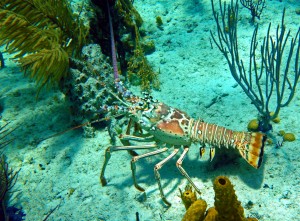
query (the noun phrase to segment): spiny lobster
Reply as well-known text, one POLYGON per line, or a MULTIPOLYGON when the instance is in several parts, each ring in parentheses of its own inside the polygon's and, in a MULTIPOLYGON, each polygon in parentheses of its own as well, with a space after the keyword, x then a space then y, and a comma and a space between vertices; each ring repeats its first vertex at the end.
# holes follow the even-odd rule
POLYGON ((154 172, 162 200, 166 205, 170 206, 171 204, 166 198, 162 188, 159 170, 183 148, 182 152, 176 163, 177 167, 181 173, 185 177, 198 193, 200 193, 199 189, 182 166, 183 159, 187 154, 192 143, 200 143, 200 156, 204 155, 206 143, 210 146, 210 161, 214 158, 216 147, 236 148, 244 159, 255 168, 259 168, 261 164, 263 156, 265 140, 267 139, 265 134, 258 132, 236 132, 214 124, 210 124, 200 120, 196 120, 190 117, 184 112, 153 99, 153 97, 147 93, 143 93, 145 97, 139 97, 134 95, 124 87, 123 83, 119 79, 117 65, 112 25, 110 13, 108 9, 111 37, 112 56, 115 80, 115 85, 119 95, 109 92, 114 96, 124 105, 114 106, 115 107, 107 106, 103 108, 108 111, 117 112, 126 116, 130 119, 126 134, 120 136, 121 142, 126 146, 111 146, 106 149, 105 154, 105 158, 101 172, 100 179, 103 186, 107 184, 104 174, 112 152, 117 151, 126 150, 135 153, 134 150, 143 149, 153 150, 141 155, 136 154, 132 157, 131 166, 133 181, 136 188, 141 191, 146 191, 137 183, 136 174, 136 162, 141 159, 168 151, 170 147, 175 147, 170 155, 155 165, 154 172), (130 141, 147 142, 155 142, 153 144, 130 146, 130 141), (130 135, 130 128, 134 126, 134 131, 138 136, 130 135), (158 148, 156 151, 152 149, 158 148), (144 131, 148 133, 141 133, 144 131))

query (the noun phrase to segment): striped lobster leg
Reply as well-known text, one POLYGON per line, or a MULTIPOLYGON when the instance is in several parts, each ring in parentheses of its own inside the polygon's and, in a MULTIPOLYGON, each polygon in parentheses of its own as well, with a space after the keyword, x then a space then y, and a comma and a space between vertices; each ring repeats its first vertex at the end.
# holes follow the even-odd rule
MULTIPOLYGON (((214 124, 210 124, 199 120, 194 123, 192 136, 194 140, 199 142, 203 144, 208 144, 212 147, 210 151, 211 160, 214 156, 214 147, 223 147, 230 148, 228 147, 236 148, 240 154, 249 164, 255 168, 259 168, 263 159, 264 147, 267 137, 265 134, 258 132, 236 132, 214 124)), ((205 150, 200 150, 201 155, 205 150)))

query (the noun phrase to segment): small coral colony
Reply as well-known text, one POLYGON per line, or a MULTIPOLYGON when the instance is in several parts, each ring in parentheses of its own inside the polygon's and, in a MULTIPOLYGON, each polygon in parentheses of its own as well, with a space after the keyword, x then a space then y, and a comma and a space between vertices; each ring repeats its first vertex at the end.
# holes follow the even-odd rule
MULTIPOLYGON (((37 83, 37 95, 58 87, 70 100, 72 119, 78 124, 82 125, 87 136, 93 136, 93 132, 103 124, 108 125, 112 146, 106 149, 104 163, 101 170, 100 180, 104 187, 107 183, 104 174, 112 152, 126 149, 132 156, 131 167, 135 187, 141 191, 145 191, 137 182, 135 163, 140 159, 170 150, 170 155, 154 166, 155 176, 162 199, 167 206, 172 206, 164 194, 160 179, 159 169, 178 152, 182 152, 176 164, 189 183, 185 190, 180 192, 183 203, 187 211, 182 220, 258 220, 245 217, 243 208, 238 200, 230 180, 224 176, 217 177, 214 182, 215 200, 214 207, 208 209, 205 201, 196 195, 201 193, 182 166, 182 162, 191 144, 196 142, 201 144, 200 155, 205 153, 205 145, 210 146, 209 155, 212 161, 215 154, 215 148, 229 147, 237 149, 242 157, 253 167, 259 168, 263 160, 264 145, 273 143, 272 124, 280 122, 279 111, 293 101, 300 72, 299 61, 300 41, 299 30, 295 33, 288 32, 284 23, 285 10, 283 10, 282 21, 277 28, 275 37, 270 37, 271 22, 264 40, 259 47, 257 38, 258 26, 256 22, 267 8, 265 0, 232 0, 226 4, 221 1, 211 0, 215 29, 211 30, 211 42, 226 58, 232 76, 248 97, 258 111, 258 118, 248 123, 248 132, 236 132, 220 126, 192 119, 184 112, 157 101, 150 96, 151 90, 159 89, 158 73, 153 70, 146 56, 155 51, 154 41, 148 39, 143 25, 143 19, 130 0, 97 1, 93 0, 71 5, 67 0, 0 0, 0 45, 5 46, 5 51, 12 54, 26 75, 37 83), (239 55, 237 28, 239 24, 238 13, 242 6, 251 12, 251 22, 255 27, 252 37, 249 57, 243 57, 239 55), (143 97, 135 96, 126 88, 138 84, 143 92, 143 97), (140 155, 135 151, 146 148, 149 152, 140 155), (124 146, 114 146, 118 137, 124 146), (131 141, 142 142, 137 147, 131 141)), ((19 137, 13 137, 13 128, 1 121, 0 134, 0 175, 1 179, 0 198, 1 203, 0 214, 4 221, 13 217, 17 220, 22 220, 25 214, 17 208, 11 212, 8 203, 11 189, 17 181, 18 170, 10 170, 6 162, 5 154, 12 140, 19 137)), ((276 147, 280 147, 286 142, 296 140, 295 134, 279 130, 282 140, 276 141, 276 147)), ((155 19, 158 30, 164 30, 164 18, 158 15, 155 19)), ((1 53, 1 68, 5 67, 3 57, 1 53)))

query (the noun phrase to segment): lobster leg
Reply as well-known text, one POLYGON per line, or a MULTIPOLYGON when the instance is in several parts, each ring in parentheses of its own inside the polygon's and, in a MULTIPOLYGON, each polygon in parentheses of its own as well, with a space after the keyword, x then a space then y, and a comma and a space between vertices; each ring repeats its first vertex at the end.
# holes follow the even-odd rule
POLYGON ((153 148, 158 147, 154 144, 148 144, 150 145, 132 146, 111 146, 106 149, 105 154, 105 158, 100 175, 100 179, 102 186, 108 185, 106 179, 104 175, 106 167, 110 158, 111 158, 111 152, 123 150, 132 151, 130 150, 145 149, 153 148))
POLYGON ((185 176, 185 177, 194 188, 197 192, 197 193, 201 194, 200 190, 199 189, 194 183, 191 179, 189 175, 187 173, 182 166, 182 163, 184 158, 188 152, 189 151, 189 147, 187 145, 185 148, 184 146, 184 150, 183 152, 177 161, 176 164, 177 167, 183 176, 185 176))
POLYGON ((121 140, 124 141, 128 141, 128 140, 132 141, 145 142, 149 142, 154 141, 154 137, 153 136, 149 134, 145 134, 143 137, 130 135, 121 135, 121 140))
MULTIPOLYGON (((130 133, 131 126, 132 127, 134 126, 135 130, 137 128, 133 125, 135 125, 135 123, 133 123, 132 119, 130 119, 128 124, 127 127, 126 131, 126 135, 122 134, 120 135, 120 139, 121 143, 125 146, 129 146, 131 145, 129 141, 129 139, 123 139, 124 136, 128 136, 130 133)), ((137 156, 138 154, 133 150, 128 150, 129 154, 132 156, 137 156)))
POLYGON ((133 157, 131 161, 131 165, 132 175, 134 183, 134 186, 139 190, 143 192, 146 191, 142 187, 138 185, 136 178, 136 165, 135 163, 140 159, 155 155, 162 153, 168 150, 168 148, 164 147, 166 148, 159 149, 151 152, 136 156, 133 157))
POLYGON ((154 170, 155 177, 158 184, 159 189, 161 197, 163 201, 167 206, 171 206, 171 203, 167 201, 167 200, 164 194, 161 183, 160 179, 161 180, 160 176, 159 171, 166 162, 167 162, 177 154, 179 150, 179 148, 175 148, 171 154, 166 158, 157 164, 155 165, 154 170))

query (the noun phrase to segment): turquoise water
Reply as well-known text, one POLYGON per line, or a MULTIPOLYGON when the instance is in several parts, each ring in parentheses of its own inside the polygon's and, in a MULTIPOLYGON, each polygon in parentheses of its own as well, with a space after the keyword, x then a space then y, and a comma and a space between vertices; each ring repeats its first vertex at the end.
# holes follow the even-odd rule
MULTIPOLYGON (((6 67, 0 70, 1 94, 1 123, 10 122, 9 127, 16 128, 11 135, 16 139, 3 150, 10 167, 19 172, 17 181, 9 195, 8 205, 21 208, 26 215, 25 220, 43 220, 49 215, 48 220, 94 220, 117 221, 137 220, 136 215, 138 211, 140 221, 153 220, 181 220, 185 212, 178 188, 184 189, 188 182, 179 172, 176 165, 179 154, 167 163, 160 171, 162 186, 168 201, 173 204, 169 208, 165 206, 161 199, 153 171, 154 166, 172 152, 172 147, 168 152, 137 161, 137 181, 146 190, 143 194, 133 186, 130 164, 131 157, 125 150, 113 153, 106 170, 107 186, 101 187, 99 176, 104 159, 105 149, 112 144, 107 127, 72 130, 61 135, 41 141, 45 137, 73 127, 70 105, 67 97, 57 89, 42 92, 36 100, 37 87, 34 82, 25 77, 17 64, 11 60, 12 56, 6 53, 2 46, 6 67)), ((237 131, 246 131, 248 122, 257 117, 258 113, 255 107, 231 75, 227 62, 211 40, 210 31, 216 31, 209 0, 143 1, 135 0, 134 4, 144 21, 147 38, 155 41, 155 51, 146 57, 155 71, 159 72, 160 90, 153 90, 152 94, 155 99, 182 110, 195 119, 199 119, 237 131), (161 16, 163 23, 162 27, 157 27, 156 16, 161 16)), ((246 216, 256 217, 260 220, 299 220, 299 155, 297 151, 299 144, 299 89, 292 102, 280 112, 280 123, 273 125, 272 136, 276 142, 282 140, 278 134, 280 130, 296 134, 296 141, 283 143, 278 149, 275 144, 266 146, 262 166, 258 169, 253 168, 241 158, 231 158, 231 149, 225 152, 217 148, 215 159, 209 163, 209 148, 203 157, 199 160, 199 144, 192 144, 190 150, 183 163, 184 168, 201 191, 201 198, 207 201, 208 207, 213 207, 214 201, 213 180, 220 175, 228 176, 233 184, 239 200, 244 207, 246 216)), ((299 27, 299 15, 294 11, 300 8, 299 1, 274 1, 267 1, 260 19, 255 21, 259 26, 258 41, 261 43, 271 20, 271 35, 275 36, 276 26, 280 24, 282 11, 286 8, 285 24, 294 37, 299 27)), ((241 58, 248 61, 250 43, 254 28, 249 10, 241 6, 239 11, 238 30, 239 45, 241 58)), ((140 87, 129 87, 132 92, 141 96, 140 87)), ((122 145, 117 138, 116 145, 122 145)), ((146 151, 136 151, 141 154, 146 151)))

